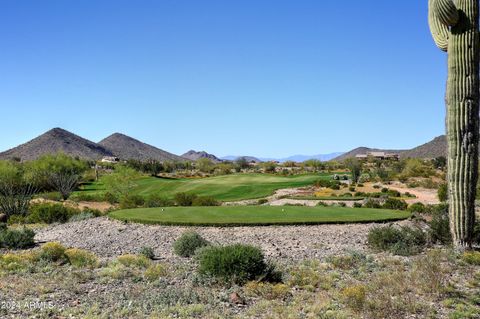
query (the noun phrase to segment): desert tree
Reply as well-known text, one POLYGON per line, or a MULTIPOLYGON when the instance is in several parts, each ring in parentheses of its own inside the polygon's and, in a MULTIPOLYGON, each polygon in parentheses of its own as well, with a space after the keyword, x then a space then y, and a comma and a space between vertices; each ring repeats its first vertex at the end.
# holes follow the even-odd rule
POLYGON ((20 164, 6 161, 0 161, 0 221, 5 222, 11 215, 18 215, 25 216, 28 212, 29 204, 35 193, 35 187, 25 179, 20 164))
POLYGON ((344 163, 347 169, 350 171, 352 179, 352 182, 357 182, 359 178, 361 173, 362 165, 360 161, 358 159, 354 158, 349 158, 345 160, 344 163))

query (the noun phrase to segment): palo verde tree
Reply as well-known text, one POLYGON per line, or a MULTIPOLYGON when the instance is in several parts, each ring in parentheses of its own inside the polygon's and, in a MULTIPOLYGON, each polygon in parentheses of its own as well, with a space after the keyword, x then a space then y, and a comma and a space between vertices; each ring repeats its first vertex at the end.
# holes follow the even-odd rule
POLYGON ((429 0, 429 23, 433 39, 438 47, 443 51, 448 52, 448 74, 446 98, 447 115, 446 124, 446 132, 448 143, 447 171, 450 226, 454 244, 459 249, 469 248, 472 244, 475 218, 475 197, 478 174, 479 110, 479 0, 429 0))

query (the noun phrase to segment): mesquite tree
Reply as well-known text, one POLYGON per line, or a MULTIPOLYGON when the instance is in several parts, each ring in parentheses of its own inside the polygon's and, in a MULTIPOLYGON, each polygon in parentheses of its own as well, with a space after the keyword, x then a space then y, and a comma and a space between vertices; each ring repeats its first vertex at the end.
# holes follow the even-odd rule
POLYGON ((446 122, 446 131, 448 143, 448 174, 447 172, 450 223, 450 227, 454 243, 457 248, 471 248, 475 218, 475 198, 478 173, 479 111, 479 0, 429 0, 429 23, 433 39, 439 48, 448 53, 448 76, 446 98, 447 115, 446 122))

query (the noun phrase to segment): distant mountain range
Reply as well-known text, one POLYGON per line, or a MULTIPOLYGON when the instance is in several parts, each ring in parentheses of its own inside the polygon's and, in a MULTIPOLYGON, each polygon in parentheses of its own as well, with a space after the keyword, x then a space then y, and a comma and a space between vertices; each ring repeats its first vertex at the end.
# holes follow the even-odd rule
POLYGON ((354 157, 359 154, 365 154, 369 152, 378 152, 395 153, 399 154, 400 158, 433 158, 441 156, 446 156, 447 150, 447 141, 445 135, 441 135, 426 143, 414 148, 407 150, 390 150, 362 147, 356 148, 352 150, 334 158, 334 160, 340 161, 344 160, 348 158, 354 157))
POLYGON ((98 144, 109 150, 118 157, 124 160, 133 159, 143 161, 149 160, 168 161, 184 161, 185 159, 181 157, 165 151, 151 145, 144 143, 133 138, 120 133, 115 133, 100 141, 98 144))
POLYGON ((221 157, 222 160, 233 161, 238 160, 236 159, 244 158, 249 162, 253 162, 258 163, 262 162, 262 160, 258 158, 251 156, 234 156, 231 155, 227 156, 221 157))
POLYGON ((207 153, 208 152, 202 151, 198 151, 190 150, 182 155, 181 157, 194 161, 199 160, 197 159, 205 158, 209 159, 213 162, 215 163, 219 163, 223 161, 215 156, 215 155, 207 153))
POLYGON ((33 160, 43 155, 61 152, 76 157, 84 159, 89 159, 98 160, 105 156, 114 156, 113 152, 103 146, 83 138, 60 128, 54 128, 26 143, 1 153, 0 154, 0 159, 10 159, 17 158, 26 161, 33 160))
POLYGON ((55 128, 26 143, 4 152, 0 153, 0 159, 12 159, 17 158, 23 161, 33 160, 45 154, 52 154, 61 152, 71 156, 89 160, 98 160, 106 156, 115 156, 125 160, 132 159, 143 160, 154 159, 160 161, 181 161, 186 160, 181 157, 162 150, 122 134, 116 133, 110 136, 98 143, 93 142, 60 128, 55 128))
POLYGON ((265 161, 277 161, 282 163, 287 161, 302 162, 303 162, 310 159, 314 159, 322 161, 328 161, 345 153, 341 152, 336 152, 334 153, 325 154, 309 155, 294 155, 289 157, 281 158, 259 158, 260 160, 265 161))
POLYGON ((12 159, 17 158, 23 161, 33 160, 43 155, 61 152, 71 156, 92 160, 98 160, 106 156, 115 156, 125 160, 131 159, 144 160, 154 159, 160 161, 179 161, 190 160, 194 161, 200 158, 208 158, 217 163, 223 160, 233 161, 241 157, 245 158, 249 161, 259 162, 275 160, 280 162, 291 161, 302 162, 309 159, 318 159, 322 161, 335 160, 341 160, 374 151, 382 151, 390 153, 398 153, 401 158, 433 158, 446 155, 447 147, 446 137, 443 135, 435 138, 431 141, 409 150, 387 150, 364 147, 360 147, 345 153, 337 153, 310 155, 298 155, 282 158, 260 158, 252 156, 226 156, 221 158, 203 151, 199 152, 192 150, 180 156, 173 154, 120 133, 113 134, 98 143, 93 142, 60 128, 55 128, 26 143, 0 153, 0 159, 12 159))

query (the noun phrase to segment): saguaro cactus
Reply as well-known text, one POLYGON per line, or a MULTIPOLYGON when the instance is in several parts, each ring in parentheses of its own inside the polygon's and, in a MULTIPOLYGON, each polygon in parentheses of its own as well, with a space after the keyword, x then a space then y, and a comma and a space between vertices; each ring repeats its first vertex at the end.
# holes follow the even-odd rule
POLYGON ((474 208, 475 204, 476 185, 478 176, 479 109, 479 59, 480 55, 479 38, 479 0, 429 0, 429 23, 433 39, 438 47, 442 50, 448 52, 448 75, 446 97, 447 116, 446 121, 446 129, 448 144, 448 184, 450 227, 455 246, 460 249, 471 247, 475 214, 474 208))

